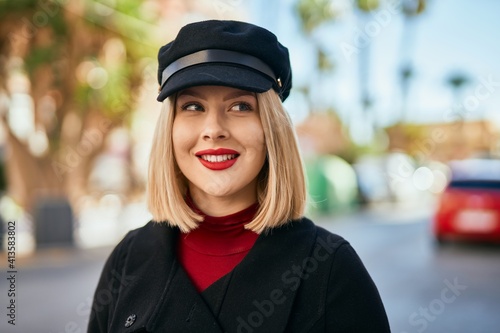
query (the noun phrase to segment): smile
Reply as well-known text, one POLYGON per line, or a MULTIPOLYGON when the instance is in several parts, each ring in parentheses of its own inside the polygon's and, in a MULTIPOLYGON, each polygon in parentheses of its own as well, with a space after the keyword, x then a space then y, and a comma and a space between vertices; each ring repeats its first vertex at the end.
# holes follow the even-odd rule
POLYGON ((231 160, 237 157, 237 155, 235 154, 227 154, 225 155, 203 155, 199 157, 203 159, 203 160, 211 162, 221 162, 229 160, 231 160))
POLYGON ((240 155, 237 151, 231 149, 223 148, 217 149, 211 149, 200 151, 195 154, 198 158, 202 165, 211 170, 222 170, 227 169, 234 165, 240 155))

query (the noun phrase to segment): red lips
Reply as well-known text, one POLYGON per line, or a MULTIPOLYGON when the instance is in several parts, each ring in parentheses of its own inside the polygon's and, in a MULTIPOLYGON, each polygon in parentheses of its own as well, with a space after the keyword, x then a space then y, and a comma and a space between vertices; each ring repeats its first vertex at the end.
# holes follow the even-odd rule
POLYGON ((217 149, 210 149, 199 151, 195 154, 203 165, 209 169, 214 170, 223 170, 233 166, 240 154, 236 151, 231 149, 223 148, 219 148, 217 149))

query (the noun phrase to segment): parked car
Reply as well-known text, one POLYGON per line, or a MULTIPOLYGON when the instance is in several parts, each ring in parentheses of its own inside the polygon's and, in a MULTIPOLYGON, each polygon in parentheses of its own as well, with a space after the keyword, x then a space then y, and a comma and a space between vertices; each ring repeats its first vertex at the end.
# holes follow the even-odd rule
POLYGON ((451 172, 451 180, 441 196, 433 221, 433 233, 439 243, 452 239, 465 239, 470 240, 500 242, 500 160, 467 160, 463 161, 450 163, 451 172))

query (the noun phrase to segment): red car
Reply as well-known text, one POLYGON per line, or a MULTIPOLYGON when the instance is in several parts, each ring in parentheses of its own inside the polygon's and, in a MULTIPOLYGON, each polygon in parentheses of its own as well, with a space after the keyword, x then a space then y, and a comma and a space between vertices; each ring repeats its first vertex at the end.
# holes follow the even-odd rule
POLYGON ((452 239, 467 239, 467 240, 500 242, 500 160, 469 160, 451 164, 452 178, 440 199, 434 219, 433 230, 435 236, 439 243, 452 239))

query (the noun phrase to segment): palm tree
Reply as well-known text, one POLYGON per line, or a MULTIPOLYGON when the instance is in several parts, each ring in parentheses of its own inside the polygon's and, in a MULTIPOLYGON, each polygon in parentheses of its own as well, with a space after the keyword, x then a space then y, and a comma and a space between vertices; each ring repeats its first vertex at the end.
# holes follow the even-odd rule
MULTIPOLYGON (((298 0, 296 8, 299 16, 302 29, 307 36, 312 36, 314 30, 325 23, 333 21, 343 13, 336 12, 331 0, 298 0)), ((359 51, 360 97, 364 112, 367 113, 372 104, 372 98, 370 95, 368 84, 369 68, 369 45, 360 49, 359 51)), ((379 0, 356 0, 356 6, 362 20, 368 19, 368 14, 379 7, 379 0)), ((321 48, 320 44, 316 42, 315 46, 317 54, 317 66, 320 73, 326 73, 333 68, 332 62, 321 48)), ((309 88, 302 88, 303 91, 309 91, 309 88)))
MULTIPOLYGON (((359 56, 359 78, 360 86, 361 102, 364 112, 367 113, 373 104, 373 100, 370 93, 368 84, 369 80, 370 58, 370 42, 364 47, 360 49, 359 56)), ((376 0, 357 0, 356 2, 358 10, 359 18, 362 23, 366 22, 369 17, 370 13, 378 9, 380 5, 380 1, 376 0)))
POLYGON ((461 105, 461 101, 463 90, 471 81, 468 75, 462 72, 457 71, 452 73, 447 77, 446 82, 452 90, 453 100, 452 107, 454 112, 452 113, 459 114, 460 118, 459 122, 462 123, 465 119, 460 109, 461 105))
MULTIPOLYGON (((316 55, 316 66, 320 75, 331 72, 333 70, 334 66, 332 61, 319 42, 313 38, 313 34, 316 29, 323 24, 334 21, 337 18, 338 14, 333 8, 330 0, 298 0, 296 8, 300 21, 301 28, 305 35, 308 36, 314 47, 316 55)), ((298 90, 302 92, 308 102, 308 109, 309 113, 313 112, 314 107, 309 95, 312 86, 307 86, 298 87, 298 90)), ((310 81, 314 82, 317 80, 312 80, 310 81)))
POLYGON ((407 0, 402 3, 401 9, 403 14, 404 22, 401 44, 401 49, 400 56, 401 60, 400 71, 401 99, 401 110, 400 121, 403 122, 406 117, 408 110, 408 98, 410 89, 410 85, 414 72, 411 60, 411 53, 414 42, 415 24, 415 19, 425 11, 427 5, 425 0, 407 0))

